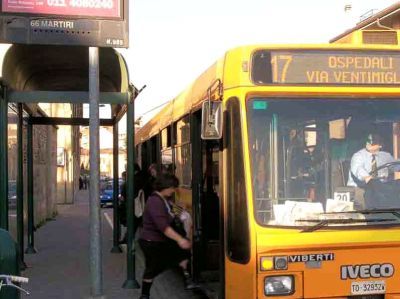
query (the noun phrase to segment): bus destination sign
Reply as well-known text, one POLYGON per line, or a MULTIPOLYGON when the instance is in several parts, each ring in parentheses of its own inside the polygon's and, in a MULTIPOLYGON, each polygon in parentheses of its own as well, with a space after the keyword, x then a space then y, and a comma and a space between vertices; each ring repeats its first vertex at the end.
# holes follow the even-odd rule
POLYGON ((393 85, 400 84, 400 52, 372 52, 350 51, 259 51, 254 54, 252 65, 252 79, 257 84, 299 84, 344 85, 393 85))
POLYGON ((40 14, 64 16, 92 17, 113 18, 121 18, 121 5, 120 0, 2 0, 2 12, 11 13, 40 14))

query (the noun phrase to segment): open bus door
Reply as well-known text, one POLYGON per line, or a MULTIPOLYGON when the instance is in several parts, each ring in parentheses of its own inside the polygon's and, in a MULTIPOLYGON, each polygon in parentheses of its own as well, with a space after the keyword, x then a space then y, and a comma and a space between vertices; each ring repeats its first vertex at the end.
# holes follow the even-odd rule
POLYGON ((220 291, 224 287, 221 283, 223 275, 223 253, 221 256, 221 250, 223 247, 221 240, 222 233, 220 228, 221 220, 220 210, 219 179, 220 174, 219 170, 220 162, 219 164, 221 145, 221 140, 201 140, 201 111, 192 114, 192 118, 193 178, 193 214, 194 218, 193 249, 193 278, 199 283, 210 298, 221 298, 220 291))

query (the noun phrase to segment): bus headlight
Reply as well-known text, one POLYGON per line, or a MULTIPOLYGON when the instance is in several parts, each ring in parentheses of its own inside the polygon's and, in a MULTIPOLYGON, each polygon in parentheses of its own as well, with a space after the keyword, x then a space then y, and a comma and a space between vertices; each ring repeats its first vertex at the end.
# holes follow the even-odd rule
POLYGON ((289 295, 294 293, 294 280, 293 276, 269 276, 271 277, 266 277, 265 282, 265 293, 267 296, 270 295, 289 295))

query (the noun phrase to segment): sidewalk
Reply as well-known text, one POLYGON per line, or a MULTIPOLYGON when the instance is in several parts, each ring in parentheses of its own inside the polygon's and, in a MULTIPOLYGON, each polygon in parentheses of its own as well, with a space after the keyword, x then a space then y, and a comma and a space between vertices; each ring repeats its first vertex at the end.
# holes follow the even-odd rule
MULTIPOLYGON (((21 298, 42 299, 52 298, 61 299, 90 298, 89 247, 89 214, 88 191, 84 190, 79 193, 77 202, 73 205, 64 205, 58 206, 59 214, 55 221, 48 222, 35 233, 35 246, 39 253, 32 255, 25 255, 25 262, 29 268, 21 274, 30 278, 30 283, 24 286, 31 292, 30 296, 21 295, 21 298)), ((110 253, 113 244, 112 239, 112 228, 107 218, 112 219, 112 209, 102 209, 103 253, 103 278, 104 294, 106 298, 131 299, 139 297, 140 290, 128 290, 121 288, 126 278, 126 253, 114 254, 110 253)), ((152 289, 152 299, 199 299, 204 297, 198 294, 183 290, 183 285, 180 278, 172 271, 167 271, 156 279, 152 289)), ((136 259, 136 278, 141 285, 144 262, 142 254, 138 247, 136 259)))

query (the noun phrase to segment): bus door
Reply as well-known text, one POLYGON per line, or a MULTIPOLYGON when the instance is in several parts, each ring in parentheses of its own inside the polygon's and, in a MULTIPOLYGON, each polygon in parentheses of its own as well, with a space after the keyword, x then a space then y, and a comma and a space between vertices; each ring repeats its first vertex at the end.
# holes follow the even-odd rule
POLYGON ((221 140, 201 140, 201 113, 194 113, 192 116, 192 141, 193 175, 192 179, 193 193, 193 216, 194 220, 193 241, 193 278, 204 287, 210 297, 214 297, 219 292, 220 266, 220 203, 219 186, 220 182, 219 177, 219 163, 221 140))
POLYGON ((203 141, 202 148, 202 208, 203 238, 205 263, 203 270, 208 271, 218 270, 219 264, 219 242, 220 238, 219 225, 220 220, 219 215, 220 196, 219 195, 219 158, 220 142, 214 140, 212 141, 203 141))

